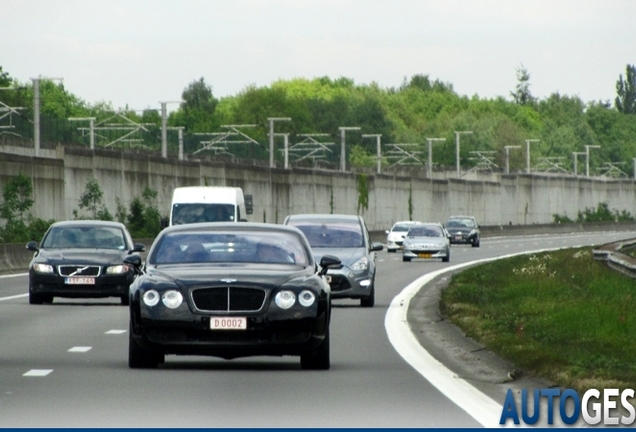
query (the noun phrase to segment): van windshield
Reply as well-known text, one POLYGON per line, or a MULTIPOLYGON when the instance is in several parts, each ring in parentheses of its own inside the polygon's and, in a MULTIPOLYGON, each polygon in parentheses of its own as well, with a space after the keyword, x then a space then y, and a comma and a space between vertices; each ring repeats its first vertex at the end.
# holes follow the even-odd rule
POLYGON ((177 225, 193 223, 208 222, 234 222, 234 205, 230 204, 204 203, 178 203, 173 205, 172 212, 172 225, 177 225))

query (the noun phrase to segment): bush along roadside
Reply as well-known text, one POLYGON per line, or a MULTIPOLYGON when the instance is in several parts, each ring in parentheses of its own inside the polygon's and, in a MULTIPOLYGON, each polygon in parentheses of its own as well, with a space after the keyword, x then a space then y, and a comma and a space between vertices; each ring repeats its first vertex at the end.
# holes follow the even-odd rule
POLYGON ((475 339, 500 356, 512 362, 521 372, 548 379, 559 386, 572 388, 582 392, 590 388, 634 388, 636 384, 636 369, 633 365, 636 349, 632 342, 636 336, 636 290, 633 279, 610 269, 602 261, 594 261, 591 248, 562 250, 501 260, 471 268, 455 275, 447 289, 443 291, 440 306, 443 315, 462 329, 468 337, 475 339))

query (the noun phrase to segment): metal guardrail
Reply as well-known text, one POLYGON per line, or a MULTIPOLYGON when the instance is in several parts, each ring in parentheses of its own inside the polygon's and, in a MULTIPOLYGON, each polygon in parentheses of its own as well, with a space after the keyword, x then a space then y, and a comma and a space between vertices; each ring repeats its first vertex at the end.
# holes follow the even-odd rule
POLYGON ((593 250, 593 256, 595 260, 603 261, 612 269, 620 272, 632 278, 636 279, 636 258, 623 252, 623 251, 636 245, 636 239, 631 239, 607 244, 593 250))

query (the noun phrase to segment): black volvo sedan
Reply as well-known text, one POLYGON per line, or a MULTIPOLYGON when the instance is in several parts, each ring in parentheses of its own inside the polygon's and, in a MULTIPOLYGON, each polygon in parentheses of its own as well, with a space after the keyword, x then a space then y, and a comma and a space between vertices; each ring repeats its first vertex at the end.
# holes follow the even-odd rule
POLYGON ((119 297, 123 305, 128 305, 129 295, 129 288, 136 276, 136 268, 123 263, 124 258, 134 253, 144 252, 145 248, 144 244, 134 244, 130 234, 124 225, 118 222, 91 220, 73 220, 53 223, 48 229, 39 245, 34 241, 27 243, 26 248, 35 252, 29 266, 29 304, 51 303, 54 297, 79 298, 94 298, 119 297))
POLYGON ((130 287, 130 320, 128 364, 130 368, 155 368, 165 361, 165 355, 206 355, 228 359, 258 355, 299 356, 302 369, 328 369, 330 365, 329 330, 331 311, 330 287, 325 278, 327 268, 340 265, 339 258, 324 256, 319 265, 314 260, 306 236, 296 228, 264 223, 197 223, 168 227, 159 234, 150 249, 145 264, 138 255, 127 257, 123 262, 138 267, 141 274, 130 287))

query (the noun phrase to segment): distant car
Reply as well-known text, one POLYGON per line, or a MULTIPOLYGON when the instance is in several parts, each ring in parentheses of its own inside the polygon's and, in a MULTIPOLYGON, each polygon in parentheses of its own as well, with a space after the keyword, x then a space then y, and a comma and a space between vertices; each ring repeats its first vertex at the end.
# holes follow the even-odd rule
POLYGON ((165 355, 204 355, 230 359, 255 355, 299 356, 302 369, 330 369, 330 323, 331 311, 330 288, 324 276, 328 268, 341 265, 336 257, 324 255, 319 264, 315 262, 305 235, 296 228, 273 224, 255 223, 214 222, 177 225, 165 228, 154 241, 144 265, 138 256, 127 257, 124 263, 137 267, 141 274, 130 287, 130 322, 128 363, 130 368, 155 368, 165 361, 165 355))
POLYGON ((146 247, 142 244, 134 244, 129 232, 123 224, 117 222, 90 220, 73 220, 53 223, 49 228, 39 244, 34 241, 27 243, 26 248, 35 252, 29 266, 29 304, 39 304, 53 302, 54 297, 79 298, 92 298, 119 297, 122 304, 127 305, 129 297, 129 287, 136 277, 135 269, 123 262, 125 257, 134 253, 143 252, 146 247))
POLYGON ((446 229, 451 236, 450 240, 451 244, 470 244, 474 247, 480 247, 480 228, 474 216, 451 216, 447 221, 445 225, 446 229))
POLYGON ((440 223, 419 223, 412 226, 407 233, 403 245, 403 261, 408 262, 415 258, 424 258, 428 259, 435 258, 440 258, 444 262, 450 262, 450 249, 449 234, 440 223))
POLYGON ((332 298, 345 298, 360 299, 361 307, 374 307, 375 300, 376 256, 375 252, 383 250, 383 244, 379 242, 372 242, 364 220, 361 216, 341 214, 297 214, 286 216, 284 224, 296 227, 304 233, 310 244, 316 260, 328 254, 339 258, 343 265, 328 269, 327 275, 331 288, 332 298))
POLYGON ((402 246, 406 233, 413 224, 420 223, 417 221, 400 221, 395 223, 391 229, 384 232, 387 234, 387 252, 395 252, 398 250, 402 249, 402 246))

